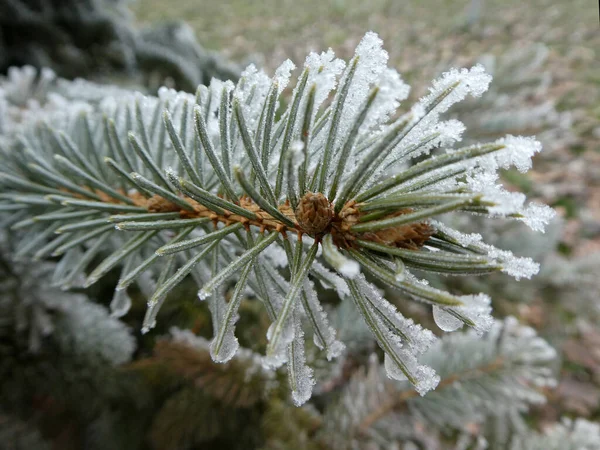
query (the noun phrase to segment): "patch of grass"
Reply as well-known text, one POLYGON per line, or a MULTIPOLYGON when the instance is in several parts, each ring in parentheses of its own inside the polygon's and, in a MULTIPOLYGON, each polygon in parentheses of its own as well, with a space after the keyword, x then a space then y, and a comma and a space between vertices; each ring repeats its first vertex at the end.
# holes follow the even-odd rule
POLYGON ((579 206, 577 202, 574 198, 567 196, 563 196, 560 198, 551 205, 554 208, 564 208, 565 212, 565 219, 573 219, 578 217, 579 206))

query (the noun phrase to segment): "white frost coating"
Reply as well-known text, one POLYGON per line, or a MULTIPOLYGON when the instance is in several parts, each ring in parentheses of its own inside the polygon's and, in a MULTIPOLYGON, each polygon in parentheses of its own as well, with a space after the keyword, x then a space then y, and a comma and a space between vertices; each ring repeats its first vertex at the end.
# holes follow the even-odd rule
POLYGON ((358 281, 359 288, 362 294, 366 297, 380 317, 386 317, 402 335, 397 334, 398 338, 403 339, 406 346, 416 355, 424 353, 436 340, 435 335, 429 330, 423 328, 411 319, 406 318, 399 313, 394 305, 385 300, 377 288, 366 280, 362 275, 358 281))
POLYGON ((505 191, 503 187, 497 183, 499 176, 493 172, 481 172, 474 175, 470 175, 466 177, 466 184, 472 192, 483 194, 483 201, 488 201, 494 203, 494 206, 486 207, 492 215, 503 216, 516 213, 522 210, 524 203, 526 199, 525 195, 519 192, 511 192, 505 191))
POLYGON ((225 333, 219 352, 216 352, 216 337, 211 341, 210 350, 211 358, 218 363, 226 363, 234 357, 239 348, 239 342, 234 333, 234 325, 240 315, 236 314, 234 318, 227 326, 227 330, 225 333))
MULTIPOLYGON (((429 93, 424 97, 411 109, 413 120, 411 124, 412 128, 402 140, 400 144, 392 153, 392 157, 403 154, 406 150, 419 142, 434 129, 438 123, 440 114, 444 113, 454 104, 462 100, 469 94, 477 97, 487 90, 492 78, 480 64, 468 69, 453 69, 443 74, 441 78, 434 81, 429 93), (448 89, 452 89, 450 93, 446 94, 448 89)), ((452 135, 457 135, 453 126, 448 129, 443 128, 439 131, 449 131, 450 135, 443 139, 450 144, 452 135)))
POLYGON ((306 314, 315 328, 314 339, 315 344, 321 349, 326 349, 327 353, 327 359, 331 360, 341 355, 345 348, 344 344, 337 340, 335 329, 330 326, 326 313, 318 300, 317 295, 312 282, 307 278, 304 282, 304 292, 302 295, 306 295, 307 305, 305 305, 306 314))
MULTIPOLYGON (((383 80, 387 85, 388 92, 393 89, 400 89, 398 96, 406 95, 404 84, 397 73, 394 76, 393 71, 386 72, 389 55, 382 47, 383 42, 375 32, 367 32, 355 50, 355 57, 359 58, 357 64, 353 79, 345 101, 338 132, 338 137, 345 136, 349 128, 358 112, 360 107, 366 98, 372 85, 378 81, 383 76, 383 80)), ((379 105, 384 113, 388 113, 391 105, 386 102, 379 105)), ((387 99, 393 104, 395 93, 392 93, 392 98, 387 99)), ((347 71, 351 68, 349 64, 347 71)))
POLYGON ((277 82, 278 86, 278 94, 281 94, 288 84, 290 79, 291 73, 296 67, 292 61, 288 59, 281 64, 276 70, 273 79, 273 81, 277 82))
POLYGON ((357 276, 360 272, 360 266, 357 262, 350 259, 345 259, 337 268, 338 272, 345 277, 351 279, 357 276))
MULTIPOLYGON (((375 32, 367 32, 357 47, 353 58, 346 69, 341 79, 336 96, 340 93, 341 84, 346 80, 355 61, 356 61, 356 68, 347 93, 340 116, 337 132, 333 148, 336 149, 340 147, 347 136, 371 88, 378 80, 387 67, 388 53, 382 47, 383 42, 375 32)), ((338 153, 332 154, 332 163, 329 168, 330 172, 335 170, 338 153)), ((325 129, 329 131, 333 118, 333 114, 329 119, 325 129)), ((335 97, 331 107, 335 107, 337 103, 335 97)))
POLYGON ((313 369, 306 364, 306 360, 304 344, 304 334, 301 322, 297 314, 293 314, 293 320, 295 332, 295 337, 288 348, 290 355, 288 365, 288 374, 290 385, 292 388, 292 400, 296 406, 300 406, 310 399, 315 381, 313 377, 313 369))
POLYGON ((454 240, 459 244, 464 247, 468 247, 472 245, 476 245, 481 244, 483 239, 481 235, 477 233, 463 233, 453 229, 442 223, 431 219, 430 224, 432 225, 438 230, 444 233, 454 240))
POLYGON ((530 202, 521 213, 524 217, 518 218, 535 231, 545 232, 545 227, 556 215, 556 211, 547 205, 534 202, 530 202))
POLYGON ((290 283, 277 271, 273 270, 269 270, 269 265, 267 260, 262 260, 262 266, 263 272, 267 272, 268 279, 272 280, 273 287, 279 291, 281 295, 285 295, 290 289, 290 283))
POLYGON ((534 262, 531 258, 523 257, 518 257, 508 250, 501 250, 489 244, 483 243, 481 235, 476 233, 465 234, 453 229, 438 221, 431 220, 430 223, 438 230, 444 233, 463 247, 472 247, 478 250, 485 251, 489 257, 502 265, 502 272, 506 273, 512 276, 517 280, 521 278, 530 278, 539 272, 540 265, 534 262))
MULTIPOLYGON (((297 159, 299 164, 299 156, 301 156, 304 149, 304 143, 300 140, 294 140, 290 145, 290 149, 294 154, 294 158, 297 159)), ((297 165, 295 161, 294 167, 297 168, 297 165)))
MULTIPOLYGON (((493 319, 491 315, 491 298, 485 294, 482 293, 475 295, 455 296, 462 304, 461 306, 441 306, 439 307, 449 313, 453 313, 463 318, 462 322, 467 322, 480 335, 489 330, 493 323, 493 319)), ((457 324, 449 319, 440 311, 434 312, 441 321, 438 325, 442 329, 448 328, 452 332, 457 324)), ((428 287, 428 281, 416 278, 415 276, 407 271, 407 278, 413 283, 418 283, 428 287)), ((434 288, 429 288, 435 291, 442 292, 434 288)), ((416 299, 419 300, 419 296, 415 296, 416 299)))
POLYGON ((466 181, 467 186, 475 193, 480 193, 484 194, 483 201, 489 201, 495 204, 487 208, 491 216, 496 216, 505 217, 509 215, 519 215, 516 219, 522 221, 535 231, 539 231, 544 232, 546 226, 555 215, 554 210, 548 206, 535 203, 524 206, 526 196, 519 192, 511 192, 505 191, 502 185, 496 183, 499 176, 495 173, 483 172, 471 176, 467 176, 466 181))
POLYGON ((380 124, 388 120, 391 114, 395 112, 400 105, 400 102, 404 100, 408 97, 410 90, 410 86, 403 81, 399 73, 394 69, 390 68, 386 68, 381 74, 375 85, 379 86, 379 91, 363 124, 360 131, 361 134, 380 124))
MULTIPOLYGON (((531 137, 515 136, 508 135, 489 144, 498 145, 504 145, 505 148, 495 151, 493 153, 464 160, 458 163, 462 167, 472 170, 477 169, 492 173, 496 172, 500 168, 507 169, 511 167, 516 167, 519 171, 524 173, 532 168, 532 157, 542 149, 540 142, 531 137)), ((454 152, 454 149, 447 149, 448 153, 454 152)), ((483 144, 476 144, 476 147, 481 147, 483 144)))
MULTIPOLYGON (((532 157, 541 151, 542 147, 541 143, 532 137, 515 136, 509 135, 504 138, 499 139, 494 143, 507 145, 505 149, 495 153, 491 156, 500 167, 504 168, 508 168, 512 166, 516 167, 522 173, 527 172, 532 166, 532 157)), ((489 160, 490 156, 483 159, 489 160)))
MULTIPOLYGON (((163 102, 169 102, 171 107, 175 104, 182 103, 187 100, 190 106, 195 104, 195 96, 191 94, 185 92, 177 91, 174 89, 162 86, 158 90, 157 97, 163 102)), ((110 100, 114 97, 109 97, 110 100)))
POLYGON ((142 326, 141 330, 141 334, 146 334, 152 329, 156 326, 156 320, 153 320, 142 326))
MULTIPOLYGON (((372 84, 379 80, 386 69, 389 56, 386 50, 382 48, 383 42, 375 32, 367 32, 355 50, 355 54, 359 59, 353 80, 352 87, 348 94, 345 105, 348 109, 349 117, 355 114, 357 109, 366 97, 372 84)), ((401 80, 392 80, 388 79, 392 87, 400 87, 403 91, 398 95, 405 95, 403 87, 399 86, 401 80)), ((388 73, 388 77, 392 75, 388 73)))
MULTIPOLYGON (((211 295, 207 297, 207 301, 212 321, 214 337, 218 335, 224 325, 227 326, 224 319, 228 305, 225 300, 225 289, 222 285, 215 288, 211 295)), ((237 320, 237 317, 233 317, 233 321, 237 320)), ((214 266, 211 271, 214 275, 214 266)), ((233 329, 231 331, 233 335, 233 329)))
POLYGON ((197 294, 200 301, 203 301, 207 299, 211 294, 211 292, 209 291, 207 291, 203 288, 201 288, 197 294))
POLYGON ((404 371, 400 367, 388 353, 385 353, 384 362, 386 373, 389 378, 401 381, 407 380, 406 371, 414 381, 413 385, 420 395, 424 395, 438 385, 440 378, 432 368, 424 365, 419 364, 414 354, 409 349, 404 348, 400 340, 386 329, 377 314, 374 314, 374 318, 381 332, 387 335, 387 341, 396 357, 404 367, 404 371))
MULTIPOLYGON (((343 277, 337 275, 316 261, 310 268, 310 276, 343 298, 359 285, 361 313, 367 317, 387 355, 385 365, 390 376, 400 380, 407 372, 421 394, 436 385, 438 380, 433 371, 415 360, 435 341, 433 334, 401 315, 360 273, 360 265, 341 250, 323 251, 319 251, 343 277)), ((509 136, 495 142, 507 147, 483 156, 463 159, 411 178, 414 173, 384 195, 402 192, 420 192, 443 193, 466 188, 482 193, 485 199, 496 203, 488 209, 491 216, 513 216, 540 231, 552 215, 552 209, 534 203, 527 205, 523 194, 506 192, 498 185, 497 169, 514 166, 523 172, 531 167, 531 158, 542 148, 535 139, 509 136)), ((359 43, 352 63, 356 70, 342 108, 337 133, 334 137, 329 171, 335 169, 340 148, 373 86, 377 84, 379 91, 351 150, 345 167, 350 169, 378 144, 392 125, 381 125, 395 115, 400 101, 408 96, 409 88, 395 70, 386 67, 388 57, 378 36, 371 32, 359 43)), ((304 149, 309 154, 310 174, 318 164, 333 121, 331 94, 338 84, 341 72, 348 81, 349 67, 330 50, 321 54, 311 53, 303 65, 308 77, 294 123, 286 124, 292 106, 271 127, 271 149, 264 147, 268 158, 267 177, 272 183, 279 160, 279 152, 285 139, 292 174, 296 174, 304 149), (316 95, 312 126, 303 149, 300 130, 305 114, 308 94, 314 87, 316 95), (317 123, 321 131, 313 135, 317 123)), ((373 183, 385 171, 385 176, 401 173, 413 164, 408 159, 428 153, 435 147, 445 148, 449 155, 458 150, 448 148, 462 139, 464 125, 456 120, 441 121, 440 116, 453 104, 469 95, 478 96, 486 90, 491 78, 479 65, 468 70, 452 70, 433 83, 430 92, 405 115, 411 119, 400 135, 401 141, 384 161, 377 160, 377 170, 365 184, 373 183)), ((294 65, 288 59, 277 69, 272 79, 252 66, 245 70, 238 84, 213 80, 208 87, 199 87, 199 108, 204 114, 217 156, 221 145, 218 111, 224 90, 231 92, 243 111, 249 134, 255 143, 261 143, 264 129, 257 128, 268 90, 276 83, 278 96, 287 88, 294 65)), ((293 366, 294 381, 311 381, 310 368, 306 367, 303 337, 299 321, 313 323, 315 344, 326 349, 328 358, 337 356, 343 348, 318 301, 312 281, 298 280, 303 283, 304 297, 296 299, 278 348, 260 363, 266 367, 276 367, 287 361, 293 366)), ((120 135, 128 122, 138 131, 133 104, 138 98, 146 126, 167 101, 176 130, 187 129, 181 138, 205 180, 212 180, 214 174, 204 152, 194 154, 195 130, 191 119, 195 96, 161 88, 157 97, 116 96, 98 100, 101 112, 114 119, 120 135)), ((274 244, 259 256, 250 280, 253 291, 265 300, 271 320, 277 317, 290 286, 280 270, 288 265, 286 253, 274 244)), ((484 332, 491 324, 489 297, 482 295, 458 297, 466 305, 458 307, 434 306, 434 319, 442 329, 450 331, 472 321, 478 334, 484 332)), ((44 85, 44 73, 39 83, 32 68, 19 73, 13 70, 10 76, 34 117, 44 112, 45 104, 54 110, 74 108, 69 96, 62 93, 54 98, 44 85)), ((483 243, 479 234, 467 235, 445 228, 445 232, 461 244, 502 265, 504 271, 518 278, 536 273, 539 267, 530 258, 518 258, 508 252, 483 243)), ((210 306, 217 333, 227 306, 220 286, 207 293, 207 279, 213 271, 202 261, 192 273, 201 288, 199 298, 211 297, 210 306)), ((231 110, 229 116, 233 133, 230 166, 250 167, 231 110)), ((243 250, 232 235, 222 241, 215 267, 222 268, 238 257, 243 250)), ((232 357, 239 345, 234 335, 227 330, 225 344, 215 359, 226 360, 232 357)), ((123 290, 115 294, 111 307, 115 316, 124 314, 130 303, 123 290)), ((309 397, 311 384, 296 383, 293 400, 300 405, 309 397)), ((160 147, 165 137, 162 129, 148 131, 150 152, 160 147)), ((161 299, 149 306, 148 320, 144 322, 144 333, 152 326, 161 299)), ((163 156, 163 167, 173 164, 180 173, 182 169, 175 153, 167 151, 163 156)), ((412 284, 412 275, 399 266, 399 286, 412 284)), ((14 102, 0 87, 0 107, 11 108, 14 102)), ((411 295, 437 305, 435 298, 415 294, 411 295)), ((291 177, 284 176, 282 185, 284 193, 291 177)), ((152 291, 157 286, 153 283, 141 287, 152 291)), ((394 264, 386 263, 386 267, 395 272, 394 264)), ((235 315, 229 319, 232 326, 237 319, 235 315)), ((65 268, 72 262, 64 257, 65 268)), ((313 240, 306 237, 305 247, 313 240)))
POLYGON ((135 340, 126 326, 118 320, 109 316, 105 307, 92 303, 83 296, 69 294, 68 298, 60 298, 64 303, 64 309, 62 309, 63 319, 59 318, 56 324, 57 328, 64 328, 66 332, 56 334, 57 338, 70 341, 64 343, 82 355, 87 355, 91 354, 99 356, 112 365, 118 365, 130 360, 135 347, 135 340))
MULTIPOLYGON (((464 306, 454 307, 445 307, 434 309, 434 318, 438 326, 445 331, 453 331, 460 328, 450 311, 457 313, 473 322, 472 327, 477 334, 481 335, 489 330, 494 322, 491 313, 491 301, 490 297, 481 293, 476 295, 459 296, 460 301, 463 302, 464 306)), ((462 326, 462 322, 459 324, 462 326)))
MULTIPOLYGON (((225 82, 214 78, 210 81, 209 90, 210 95, 207 100, 210 102, 207 107, 208 112, 205 117, 208 134, 216 141, 219 139, 219 124, 217 118, 218 110, 219 110, 223 87, 225 86, 225 82)), ((204 104, 201 110, 204 112, 204 104)))
MULTIPOLYGON (((255 270, 260 273, 262 281, 264 282, 264 286, 267 292, 268 299, 262 299, 264 302, 269 301, 273 306, 275 312, 278 312, 284 300, 283 296, 278 289, 274 286, 274 282, 270 276, 266 272, 265 267, 269 267, 268 263, 264 262, 263 258, 259 257, 256 265, 255 270)), ((257 280, 256 275, 251 275, 251 279, 257 280)), ((268 272, 272 274, 277 272, 273 270, 268 272)))
MULTIPOLYGON (((386 177, 395 175, 403 171, 407 168, 397 163, 402 162, 407 158, 416 158, 420 156, 429 154, 433 148, 450 148, 456 143, 461 141, 465 128, 464 124, 458 120, 450 119, 450 120, 439 122, 421 136, 411 135, 410 131, 397 147, 391 152, 380 169, 376 171, 370 182, 367 183, 367 187, 373 185, 377 180, 381 180, 381 173, 385 174, 386 177)), ((434 184, 426 189, 440 191, 452 189, 451 185, 456 183, 455 179, 451 178, 434 184)), ((411 183, 426 179, 431 176, 428 172, 421 176, 409 181, 408 185, 409 187, 411 183)), ((418 120, 411 120, 411 124, 416 124, 418 120)), ((405 184, 402 189, 410 190, 405 184)))
MULTIPOLYGON (((392 153, 393 157, 397 157, 399 152, 408 152, 401 155, 412 158, 429 154, 432 149, 440 147, 447 148, 462 140, 462 135, 465 130, 464 124, 458 120, 450 119, 451 120, 439 122, 434 126, 424 135, 419 137, 413 136, 413 140, 403 140, 400 147, 392 153), (437 134, 436 138, 430 139, 433 134, 437 134)), ((387 159, 391 162, 390 158, 387 159)))
MULTIPOLYGON (((425 365, 420 365, 415 358, 406 357, 404 361, 408 370, 412 372, 417 381, 414 385, 415 390, 422 396, 426 395, 430 391, 435 389, 439 383, 440 379, 433 368, 425 365)), ((388 377, 399 381, 403 381, 407 379, 405 375, 389 356, 386 354, 384 357, 384 366, 388 377)))
POLYGON ((317 107, 323 103, 330 93, 337 86, 337 78, 345 68, 346 64, 343 60, 335 58, 335 54, 331 48, 326 52, 318 53, 310 53, 305 60, 304 67, 309 69, 309 77, 307 81, 307 88, 315 84, 316 88, 315 95, 315 109, 313 114, 316 114, 317 107))
MULTIPOLYGON (((56 83, 58 79, 52 70, 44 68, 39 71, 31 66, 19 67, 9 67, 7 77, 0 76, 0 130, 3 135, 0 139, 4 139, 22 132, 34 122, 46 121, 53 126, 63 127, 75 116, 81 112, 89 112, 93 110, 93 106, 84 99, 79 97, 71 98, 52 92, 57 89, 56 83)), ((105 88, 103 92, 105 96, 111 88, 105 88)), ((76 82, 67 82, 73 87, 76 82)))
POLYGON ((434 100, 446 89, 458 81, 459 84, 448 97, 447 96, 437 108, 445 111, 453 104, 464 99, 469 94, 475 97, 481 96, 488 88, 492 80, 492 76, 486 73, 485 69, 481 64, 477 64, 470 69, 452 69, 444 74, 439 78, 434 80, 430 89, 430 94, 422 99, 422 103, 425 105, 434 100))
POLYGON ((462 140, 462 135, 466 129, 465 125, 461 121, 454 119, 450 119, 450 120, 439 122, 434 129, 434 130, 440 133, 439 140, 435 143, 439 146, 448 146, 453 144, 462 140))
POLYGON ((517 280, 523 277, 528 279, 539 272, 540 266, 530 258, 526 257, 518 257, 508 250, 502 250, 488 244, 482 244, 482 247, 488 251, 488 256, 500 262, 503 266, 502 271, 512 276, 517 280))
MULTIPOLYGON (((242 106, 247 126, 251 134, 256 130, 264 102, 271 84, 271 80, 262 70, 260 71, 251 63, 242 73, 239 81, 234 92, 234 97, 239 101, 242 106)), ((215 96, 213 93, 213 103, 216 99, 217 106, 220 98, 220 90, 215 96)), ((279 75, 283 77, 286 69, 285 67, 279 75)))
MULTIPOLYGON (((338 77, 342 72, 346 66, 346 62, 340 59, 335 58, 334 51, 330 48, 327 52, 318 53, 310 53, 305 60, 304 68, 308 70, 308 76, 305 94, 315 87, 314 105, 312 115, 312 120, 314 121, 320 106, 324 103, 338 83, 338 77)), ((311 141, 311 147, 321 152, 324 147, 327 133, 324 131, 328 129, 327 125, 322 128, 322 132, 310 137, 311 141)), ((305 95, 299 109, 301 117, 305 114, 309 95, 305 95)), ((295 130, 297 136, 300 132, 301 120, 298 120, 295 125, 295 130)), ((311 158, 311 162, 317 161, 319 158, 311 158)), ((314 171, 314 166, 309 168, 314 171)), ((296 87, 294 94, 298 91, 296 87)))

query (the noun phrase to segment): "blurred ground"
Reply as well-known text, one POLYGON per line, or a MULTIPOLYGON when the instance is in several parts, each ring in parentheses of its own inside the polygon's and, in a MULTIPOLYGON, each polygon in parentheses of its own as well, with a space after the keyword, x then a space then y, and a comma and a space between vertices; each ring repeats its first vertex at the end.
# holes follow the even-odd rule
POLYGON ((460 64, 484 53, 500 53, 507 48, 519 43, 524 46, 531 42, 543 42, 553 50, 555 74, 565 81, 595 84, 597 92, 599 67, 596 50, 600 45, 597 5, 588 0, 577 0, 566 2, 535 0, 525 2, 514 0, 483 0, 479 21, 469 32, 468 23, 472 14, 471 1, 430 0, 407 2, 392 0, 374 0, 367 2, 360 0, 270 0, 255 2, 240 0, 209 1, 203 0, 183 0, 173 3, 156 0, 138 0, 134 5, 137 17, 142 21, 183 19, 193 27, 204 46, 220 50, 240 61, 256 55, 262 55, 261 65, 272 69, 287 57, 300 64, 309 50, 320 50, 332 47, 341 57, 349 57, 358 41, 368 29, 380 34, 390 55, 391 63, 416 87, 428 82, 444 63, 460 64))

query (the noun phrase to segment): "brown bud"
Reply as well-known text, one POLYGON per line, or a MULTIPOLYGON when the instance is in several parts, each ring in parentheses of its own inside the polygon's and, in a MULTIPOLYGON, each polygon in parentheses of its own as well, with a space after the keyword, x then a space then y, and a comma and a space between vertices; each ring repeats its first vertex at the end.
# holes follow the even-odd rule
POLYGON ((155 195, 149 199, 148 198, 147 204, 147 208, 149 212, 178 212, 181 208, 173 203, 157 195, 155 195))
POLYGON ((299 225, 303 231, 312 236, 322 233, 327 229, 333 217, 334 213, 332 206, 326 197, 321 193, 317 193, 307 192, 300 200, 295 212, 295 215, 299 225))

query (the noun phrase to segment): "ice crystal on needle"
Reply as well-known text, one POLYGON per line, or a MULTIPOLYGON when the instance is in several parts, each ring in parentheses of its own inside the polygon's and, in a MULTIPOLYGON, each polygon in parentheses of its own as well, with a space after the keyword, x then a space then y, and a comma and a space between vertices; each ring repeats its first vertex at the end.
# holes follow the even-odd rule
MULTIPOLYGON (((281 101, 295 65, 286 60, 271 78, 251 65, 236 84, 213 80, 208 87, 200 86, 195 96, 162 88, 157 96, 109 95, 86 111, 68 109, 59 122, 46 115, 44 121, 23 124, 23 130, 2 149, 0 210, 20 238, 19 257, 63 256, 56 282, 65 288, 77 285, 89 286, 117 267, 121 274, 112 308, 115 315, 123 315, 131 304, 123 289, 135 282, 150 290, 144 331, 150 330, 169 292, 186 277, 192 276, 212 313, 215 335, 209 349, 215 361, 227 362, 239 349, 235 330, 241 298, 249 294, 262 302, 271 321, 264 367, 287 365, 294 401, 299 405, 311 397, 313 371, 306 363, 304 344, 305 333, 332 359, 344 350, 318 299, 317 286, 335 290, 343 301, 353 302, 386 355, 385 366, 390 378, 409 380, 422 395, 435 387, 440 377, 418 359, 434 342, 434 334, 400 315, 370 279, 431 306, 434 319, 445 332, 467 325, 481 335, 492 325, 490 299, 484 295, 462 296, 436 289, 417 277, 432 272, 454 275, 481 275, 500 270, 516 278, 532 276, 539 269, 534 262, 484 243, 479 235, 465 235, 432 218, 450 212, 520 220, 540 231, 553 212, 540 204, 525 205, 525 196, 501 190, 496 170, 511 166, 525 172, 541 146, 534 139, 511 136, 491 143, 457 147, 465 126, 457 120, 440 121, 440 115, 468 96, 482 96, 492 79, 481 66, 446 72, 417 104, 403 113, 398 109, 410 90, 396 71, 386 66, 388 57, 377 34, 367 33, 348 63, 336 58, 332 50, 310 54, 298 71, 290 99, 281 101), (226 302, 225 288, 236 282, 226 302)), ((0 96, 5 103, 15 96, 5 94, 0 83, 0 96)))

